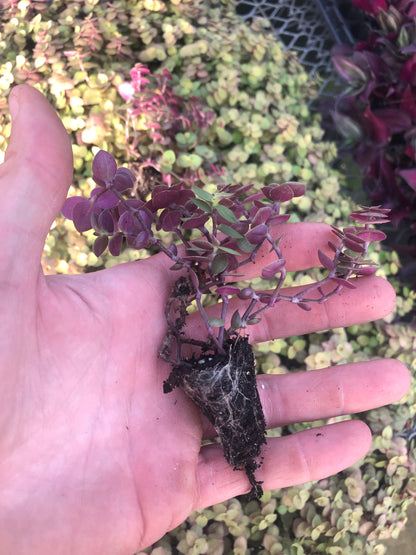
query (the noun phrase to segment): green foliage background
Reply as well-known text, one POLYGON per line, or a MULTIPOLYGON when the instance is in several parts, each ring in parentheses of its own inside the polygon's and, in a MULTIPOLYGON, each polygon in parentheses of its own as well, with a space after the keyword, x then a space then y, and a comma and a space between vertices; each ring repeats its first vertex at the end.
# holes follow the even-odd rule
MULTIPOLYGON (((235 15, 235 2, 216 0, 115 0, 111 4, 98 0, 56 0, 47 8, 44 4, 23 0, 13 1, 1 11, 0 48, 3 53, 0 68, 0 151, 5 149, 11 129, 6 98, 12 84, 26 82, 40 89, 56 108, 72 139, 75 165, 74 179, 70 194, 88 193, 91 188, 91 161, 98 148, 105 148, 121 162, 134 165, 135 159, 126 147, 126 134, 137 133, 126 119, 127 107, 117 90, 137 62, 145 63, 154 73, 165 67, 172 72, 174 92, 187 98, 198 96, 216 113, 214 121, 195 146, 193 136, 177 137, 177 150, 192 152, 226 169, 224 180, 258 184, 296 180, 306 184, 308 194, 292 203, 292 221, 313 220, 345 225, 353 203, 341 192, 343 177, 330 167, 336 155, 335 145, 324 140, 318 116, 311 113, 307 103, 317 95, 317 83, 306 75, 293 53, 283 51, 263 19, 248 25, 235 15)), ((306 553, 350 554, 357 553, 385 553, 382 538, 396 537, 406 523, 406 509, 416 495, 416 469, 413 449, 399 433, 415 421, 416 404, 414 389, 399 403, 360 415, 371 427, 375 438, 370 453, 356 465, 337 475, 321 481, 266 493, 260 502, 248 503, 235 499, 191 515, 186 522, 144 552, 159 555, 171 553, 301 554, 306 553)), ((400 358, 412 372, 416 369, 416 332, 403 319, 411 310, 415 295, 394 280, 400 264, 396 253, 376 250, 369 255, 382 263, 379 272, 391 280, 399 294, 395 313, 376 323, 301 337, 284 338, 257 347, 260 372, 278 374, 379 357, 400 358)), ((58 217, 46 241, 43 264, 47 273, 80 273, 121 262, 104 255, 98 258, 91 252, 92 235, 76 233, 71 223, 58 217)), ((124 250, 122 261, 148 256, 148 252, 124 250)), ((293 425, 286 430, 273 430, 272 435, 295 431, 323 422, 293 425)), ((311 278, 299 273, 288 280, 302 284, 311 278)), ((207 188, 214 186, 208 175, 200 174, 207 188)), ((146 151, 146 136, 141 143, 146 151)))

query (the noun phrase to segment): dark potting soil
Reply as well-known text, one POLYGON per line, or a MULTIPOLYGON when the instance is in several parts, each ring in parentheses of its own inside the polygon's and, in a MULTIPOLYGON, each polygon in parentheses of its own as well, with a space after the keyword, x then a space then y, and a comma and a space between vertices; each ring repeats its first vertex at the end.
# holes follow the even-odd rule
POLYGON ((249 494, 251 498, 260 498, 263 492, 260 481, 255 479, 255 472, 261 465, 261 448, 265 441, 266 426, 256 382, 254 353, 247 337, 238 336, 229 340, 227 354, 203 354, 174 366, 169 377, 164 383, 164 392, 167 393, 179 386, 185 393, 199 408, 212 424, 218 434, 227 462, 236 470, 245 470, 252 488, 249 494))

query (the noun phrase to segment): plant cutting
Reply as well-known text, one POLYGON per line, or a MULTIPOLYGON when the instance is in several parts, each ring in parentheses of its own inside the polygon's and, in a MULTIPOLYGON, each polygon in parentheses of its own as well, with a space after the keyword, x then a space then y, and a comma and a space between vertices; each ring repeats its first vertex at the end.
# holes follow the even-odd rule
POLYGON ((318 250, 318 256, 327 273, 323 279, 306 286, 297 294, 288 295, 282 287, 286 277, 285 260, 274 231, 275 226, 284 224, 291 216, 281 212, 281 205, 304 194, 304 185, 297 183, 270 184, 257 191, 250 185, 220 185, 213 194, 195 183, 191 189, 179 181, 156 186, 147 200, 138 199, 134 174, 126 167, 119 167, 111 155, 101 149, 95 157, 92 166, 93 178, 97 186, 88 198, 76 196, 68 198, 62 210, 64 216, 71 219, 79 233, 93 229, 95 235, 94 252, 98 257, 108 248, 112 255, 119 256, 124 244, 137 249, 146 248, 163 252, 172 262, 171 269, 177 276, 167 301, 165 312, 167 332, 158 354, 172 365, 171 373, 162 386, 166 394, 179 386, 216 428, 227 461, 234 469, 246 471, 251 487, 250 496, 259 498, 262 494, 262 486, 255 473, 261 464, 261 450, 265 440, 265 421, 256 386, 255 363, 248 330, 261 321, 263 313, 280 302, 290 302, 308 312, 314 303, 322 303, 345 287, 354 288, 351 278, 375 273, 375 264, 365 258, 370 242, 384 239, 384 233, 371 228, 372 224, 388 222, 388 209, 363 207, 351 214, 354 224, 343 229, 333 228, 334 239, 328 243, 332 257, 318 250), (262 268, 261 277, 273 285, 267 289, 243 283, 245 266, 259 261, 266 248, 275 257, 262 268), (187 336, 186 326, 188 317, 197 308, 205 330, 204 338, 187 336), (215 300, 220 310, 214 317, 209 306, 215 300), (173 240, 162 240, 160 231, 169 233, 173 240), (239 300, 239 309, 235 307, 235 297, 239 300))

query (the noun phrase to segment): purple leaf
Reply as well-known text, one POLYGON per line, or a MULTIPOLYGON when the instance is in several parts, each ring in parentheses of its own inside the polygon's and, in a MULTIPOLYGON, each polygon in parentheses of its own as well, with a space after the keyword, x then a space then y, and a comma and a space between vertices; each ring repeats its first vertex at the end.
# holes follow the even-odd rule
MULTIPOLYGON (((249 222, 247 221, 239 221, 230 227, 242 236, 248 231, 249 227, 249 222)), ((227 230, 229 226, 226 226, 226 224, 221 224, 221 226, 225 226, 227 230)), ((234 236, 230 234, 230 238, 234 236)), ((240 237, 235 237, 238 238, 242 238, 240 237)))
POLYGON ((408 3, 409 10, 408 12, 408 16, 412 18, 415 18, 416 16, 416 6, 413 0, 409 0, 408 3))
POLYGON ((350 218, 361 222, 364 224, 381 224, 390 222, 390 217, 384 217, 380 215, 361 214, 361 215, 354 216, 354 218, 353 219, 351 214, 350 218))
POLYGON ((107 247, 108 245, 108 236, 104 235, 99 237, 94 241, 94 248, 93 246, 94 253, 97 257, 101 256, 107 247))
POLYGON ((137 211, 137 216, 141 226, 142 224, 146 229, 150 230, 154 220, 154 216, 151 211, 146 208, 148 207, 144 207, 144 208, 137 211))
POLYGON ((360 254, 365 252, 365 249, 362 244, 360 244, 357 242, 347 237, 344 237, 343 241, 345 246, 350 250, 354 252, 360 253, 360 254))
POLYGON ((272 211, 272 207, 270 206, 266 206, 268 207, 263 207, 257 210, 255 214, 251 223, 251 226, 254 227, 258 225, 266 223, 266 222, 270 216, 272 211))
POLYGON ((96 206, 103 209, 107 209, 115 207, 119 202, 119 200, 115 194, 110 190, 105 190, 102 194, 98 194, 95 198, 95 202, 96 206))
POLYGON ((202 250, 208 252, 212 252, 213 248, 213 245, 207 241, 205 240, 196 240, 192 241, 192 246, 198 248, 196 249, 202 250))
POLYGON ((344 235, 342 231, 334 226, 331 225, 331 231, 341 239, 343 239, 344 235))
POLYGON ((297 182, 287 182, 281 185, 285 185, 289 186, 292 189, 294 198, 295 197, 299 197, 304 195, 305 193, 305 185, 297 182))
POLYGON ((178 186, 168 187, 164 185, 160 185, 154 189, 152 193, 151 206, 153 211, 156 211, 162 208, 167 208, 173 205, 177 205, 184 206, 189 200, 194 198, 196 196, 191 189, 183 189, 178 186))
POLYGON ((286 184, 280 185, 274 184, 270 185, 262 188, 264 195, 271 200, 277 202, 284 202, 292 199, 294 195, 293 190, 290 185, 286 184))
POLYGON ((264 279, 269 279, 273 277, 278 273, 281 271, 285 264, 285 259, 281 259, 271 263, 264 267, 261 273, 261 277, 264 279))
POLYGON ((66 199, 63 206, 61 210, 61 212, 65 218, 72 220, 73 220, 73 209, 79 202, 87 200, 84 197, 80 196, 74 196, 66 199))
POLYGON ((182 226, 183 229, 195 229, 203 227, 203 226, 207 221, 210 217, 207 215, 203 214, 198 216, 192 217, 183 221, 182 226))
POLYGON ((373 275, 376 272, 377 268, 372 266, 365 266, 363 267, 354 269, 354 274, 358 276, 360 275, 365 276, 373 275))
POLYGON ((123 237, 122 233, 116 233, 109 241, 108 247, 110 252, 113 256, 117 256, 120 254, 122 246, 123 237))
POLYGON ((142 231, 138 233, 138 234, 135 238, 132 246, 138 250, 144 248, 148 245, 150 236, 148 232, 146 231, 142 231))
POLYGON ((416 169, 407 169, 409 170, 404 170, 398 171, 398 175, 404 179, 411 188, 415 191, 416 191, 416 169))
POLYGON ((256 226, 246 233, 245 237, 249 242, 250 243, 256 245, 260 243, 264 240, 267 235, 268 231, 268 226, 264 224, 259 224, 261 225, 256 226))
POLYGON ((375 109, 373 112, 374 116, 383 121, 388 128, 390 133, 394 134, 406 131, 411 127, 412 123, 412 119, 409 114, 404 111, 405 110, 390 108, 385 108, 381 109, 375 109))
POLYGON ((229 254, 228 257, 228 269, 227 267, 228 272, 230 272, 235 270, 238 268, 239 264, 238 258, 234 255, 233 254, 229 254))
POLYGON ((359 244, 363 245, 365 244, 365 240, 353 232, 349 231, 349 228, 344 228, 344 233, 345 237, 349 239, 358 243, 359 244))
POLYGON ((142 230, 142 227, 138 221, 136 217, 132 216, 134 215, 127 211, 120 216, 118 223, 119 230, 128 235, 135 235, 142 230))
MULTIPOLYGON (((145 208, 145 204, 143 200, 136 199, 132 198, 134 199, 126 199, 124 203, 120 204, 119 203, 118 210, 120 215, 124 212, 133 209, 132 211, 136 210, 137 209, 145 208)), ((149 213, 151 214, 150 210, 149 213)))
POLYGON ((415 99, 413 95, 411 86, 409 84, 403 93, 401 100, 401 108, 414 120, 416 120, 416 104, 415 99))
POLYGON ((128 169, 124 167, 120 167, 122 168, 118 168, 114 178, 113 185, 117 191, 122 192, 132 189, 135 183, 135 177, 133 173, 128 169))
POLYGON ((96 233, 97 234, 101 234, 102 230, 100 225, 99 222, 99 214, 93 212, 91 216, 91 222, 92 228, 96 233))
POLYGON ((83 201, 78 202, 74 207, 72 213, 72 217, 75 227, 79 232, 83 232, 88 230, 92 228, 91 218, 93 211, 93 205, 89 200, 83 199, 83 201))
POLYGON ((334 277, 330 279, 339 285, 345 286, 346 287, 350 289, 357 289, 355 288, 357 287, 347 280, 343 278, 338 277, 334 277))
POLYGON ((162 208, 166 208, 170 206, 176 199, 177 195, 176 195, 175 191, 171 190, 165 186, 156 187, 153 191, 151 203, 153 211, 156 211, 162 208))
POLYGON ((335 266, 335 265, 334 261, 319 249, 318 250, 318 256, 321 263, 324 267, 330 271, 334 270, 335 266))
POLYGON ((336 55, 335 54, 332 58, 333 63, 340 76, 347 81, 347 82, 355 87, 359 86, 363 86, 367 81, 368 77, 365 71, 360 67, 353 62, 350 58, 336 55))
POLYGON ((181 215, 179 211, 166 209, 159 215, 159 226, 165 231, 172 231, 176 229, 180 226, 181 219, 181 215))
POLYGON ((380 241, 384 240, 386 238, 386 234, 379 230, 364 230, 366 231, 361 231, 357 233, 357 236, 367 242, 380 241))
POLYGON ((98 224, 101 229, 105 232, 109 234, 113 234, 115 226, 114 221, 114 220, 110 211, 109 210, 105 210, 99 215, 98 220, 98 224))
POLYGON ((373 112, 372 113, 369 105, 364 112, 364 116, 370 124, 371 136, 372 140, 378 145, 384 145, 388 143, 390 139, 391 134, 386 124, 380 119, 375 116, 373 112))
POLYGON ((234 195, 236 197, 244 193, 244 194, 253 188, 254 184, 249 184, 243 185, 238 184, 234 185, 219 185, 218 188, 219 191, 234 195))
POLYGON ((271 217, 268 223, 269 223, 270 226, 273 226, 282 224, 286 222, 291 218, 290 214, 281 214, 283 215, 279 215, 271 217))
POLYGON ((93 178, 96 183, 102 186, 105 186, 111 182, 112 182, 117 170, 117 164, 113 157, 107 152, 101 149, 95 156, 92 164, 93 178))
POLYGON ((264 192, 258 191, 260 192, 255 193, 244 199, 244 202, 245 204, 254 202, 258 200, 261 200, 265 197, 264 192))

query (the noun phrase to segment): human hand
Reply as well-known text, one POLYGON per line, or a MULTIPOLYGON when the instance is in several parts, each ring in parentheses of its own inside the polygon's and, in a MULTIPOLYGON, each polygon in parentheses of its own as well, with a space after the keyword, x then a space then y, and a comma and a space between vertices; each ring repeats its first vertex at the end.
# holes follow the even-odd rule
MULTIPOLYGON (((191 511, 249 491, 247 476, 229 467, 218 444, 201 447, 201 439, 213 434, 209 425, 180 390, 164 395, 161 387, 171 368, 156 356, 165 334, 164 308, 173 279, 163 255, 80 276, 43 276, 40 264, 45 237, 66 196, 72 173, 72 154, 65 130, 51 107, 37 90, 25 85, 14 88, 9 98, 14 125, 5 163, 0 167, 2 248, 0 252, 0 387, 0 553, 24 554, 130 554, 145 547, 182 522, 191 511)), ((258 377, 259 389, 269 427, 363 411, 398 400, 409 387, 409 373, 399 361, 379 360, 290 375, 258 377)), ((256 473, 266 490, 314 480, 336 473, 362 457, 370 446, 370 432, 364 423, 354 419, 270 440, 264 450, 264 463, 256 473)), ((357 290, 346 290, 304 313, 295 305, 280 303, 265 313, 262 322, 252 328, 251 341, 259 341, 354 324, 379 318, 392 310, 395 296, 389 284, 378 277, 357 279, 357 290)), ((316 250, 330 238, 328 226, 317 224, 285 224, 281 245, 289 271, 318 265, 316 250)), ((196 335, 203 326, 196 316, 191 324, 196 335)))

